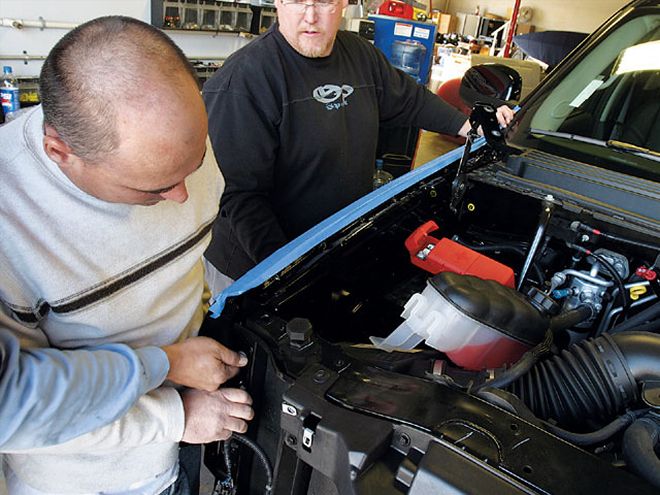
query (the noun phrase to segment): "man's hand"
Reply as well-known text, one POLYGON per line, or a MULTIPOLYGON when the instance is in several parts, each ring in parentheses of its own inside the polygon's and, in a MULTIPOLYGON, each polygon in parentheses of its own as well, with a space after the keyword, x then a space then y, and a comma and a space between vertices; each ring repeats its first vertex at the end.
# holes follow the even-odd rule
POLYGON ((244 433, 247 429, 247 422, 255 416, 251 406, 252 400, 248 393, 240 389, 227 388, 209 392, 205 392, 197 390, 187 390, 182 393, 185 417, 185 426, 182 440, 187 443, 198 444, 228 439, 233 432, 244 433))
POLYGON ((181 342, 161 348, 166 352, 170 364, 170 368, 167 378, 172 382, 192 388, 207 391, 215 391, 218 387, 237 374, 240 368, 246 365, 248 361, 246 356, 230 350, 211 338, 205 337, 193 337, 181 342))
POLYGON ((507 127, 514 117, 514 113, 512 109, 506 105, 501 105, 503 106, 498 107, 496 112, 496 116, 499 124, 503 127, 507 127))
MULTIPOLYGON (((498 122, 501 127, 507 127, 512 120, 515 114, 511 108, 506 105, 502 105, 496 109, 496 117, 498 122)), ((466 137, 471 128, 470 120, 468 118, 461 128, 458 133, 459 136, 466 137)), ((481 126, 476 130, 480 136, 483 136, 483 130, 481 126)))

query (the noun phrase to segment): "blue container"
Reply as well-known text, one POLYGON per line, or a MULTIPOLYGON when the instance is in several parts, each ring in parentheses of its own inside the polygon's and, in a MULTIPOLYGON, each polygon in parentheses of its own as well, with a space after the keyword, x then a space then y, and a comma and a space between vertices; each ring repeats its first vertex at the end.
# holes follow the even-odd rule
POLYGON ((396 67, 407 73, 420 82, 420 73, 424 66, 424 60, 426 52, 426 48, 420 43, 416 41, 408 40, 401 41, 395 40, 392 46, 392 54, 391 63, 396 67))
POLYGON ((10 66, 3 66, 3 72, 2 79, 0 82, 0 99, 2 103, 2 109, 6 120, 10 120, 13 114, 18 111, 20 107, 19 98, 19 89, 17 83, 10 66))
POLYGON ((374 21, 375 34, 374 39, 375 46, 380 49, 391 63, 416 79, 419 84, 425 84, 429 81, 431 63, 436 33, 436 25, 431 23, 380 15, 372 15, 368 18, 374 21))

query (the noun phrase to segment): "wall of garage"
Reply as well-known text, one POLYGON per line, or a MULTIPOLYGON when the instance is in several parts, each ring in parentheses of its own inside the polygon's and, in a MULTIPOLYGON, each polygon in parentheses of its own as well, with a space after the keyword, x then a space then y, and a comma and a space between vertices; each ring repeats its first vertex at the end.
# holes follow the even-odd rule
MULTIPOLYGON (((0 0, 0 18, 38 20, 41 16, 44 20, 79 24, 100 16, 114 14, 126 15, 150 22, 150 0, 0 0)), ((20 60, 2 59, 3 56, 27 54, 37 56, 46 56, 55 43, 69 30, 61 29, 52 29, 26 28, 20 29, 0 27, 0 65, 11 65, 18 76, 37 76, 42 66, 42 61, 31 61, 24 63, 20 60)), ((249 41, 233 33, 170 32, 170 35, 189 58, 226 57, 249 41)))
MULTIPOLYGON (((37 21, 40 17, 48 21, 81 23, 99 16, 113 14, 123 14, 150 22, 150 0, 0 0, 0 18, 14 18, 37 21)), ((533 8, 533 16, 531 23, 535 25, 537 30, 561 30, 591 32, 613 13, 627 3, 627 0, 555 0, 551 2, 543 0, 524 0, 521 5, 533 8)), ((45 55, 67 30, 51 29, 25 28, 21 30, 0 26, 0 65, 12 65, 16 74, 20 76, 33 76, 39 73, 42 61, 5 60, 2 56, 26 54, 38 56, 45 55)), ((207 57, 226 57, 249 41, 234 34, 219 33, 174 32, 169 34, 189 57, 203 59, 207 57)), ((472 13, 478 5, 482 14, 491 13, 506 17, 510 14, 514 0, 452 0, 442 3, 441 7, 448 5, 449 13, 464 12, 472 13)))
MULTIPOLYGON (((606 20, 613 13, 629 2, 629 0, 555 0, 551 1, 543 0, 525 0, 521 2, 521 6, 529 7, 534 11, 531 23, 535 26, 537 31, 558 30, 584 32, 591 32, 606 20)), ((508 18, 515 0, 449 0, 449 13, 463 12, 474 13, 477 6, 479 6, 481 14, 490 13, 508 18)))

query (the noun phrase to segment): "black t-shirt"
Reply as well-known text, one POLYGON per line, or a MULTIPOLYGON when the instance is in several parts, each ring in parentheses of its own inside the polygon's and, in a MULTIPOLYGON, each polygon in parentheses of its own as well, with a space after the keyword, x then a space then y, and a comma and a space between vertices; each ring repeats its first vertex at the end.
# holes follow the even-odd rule
POLYGON ((378 49, 353 33, 339 31, 331 55, 314 59, 301 56, 288 44, 275 25, 269 31, 229 57, 221 69, 204 85, 203 94, 209 116, 209 133, 226 185, 214 231, 214 238, 205 256, 222 272, 235 279, 287 242, 371 190, 379 125, 412 126, 455 135, 466 119, 464 115, 418 84, 410 77, 393 68, 378 49))

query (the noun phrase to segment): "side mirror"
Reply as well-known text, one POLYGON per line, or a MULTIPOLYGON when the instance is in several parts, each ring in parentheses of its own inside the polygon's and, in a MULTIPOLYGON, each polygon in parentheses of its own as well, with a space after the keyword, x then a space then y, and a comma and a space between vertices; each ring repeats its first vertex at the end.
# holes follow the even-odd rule
POLYGON ((519 101, 522 87, 522 79, 519 73, 510 67, 505 65, 493 63, 477 65, 472 67, 466 71, 462 79, 459 93, 464 102, 472 108, 476 102, 484 102, 497 107, 511 100, 519 101))

